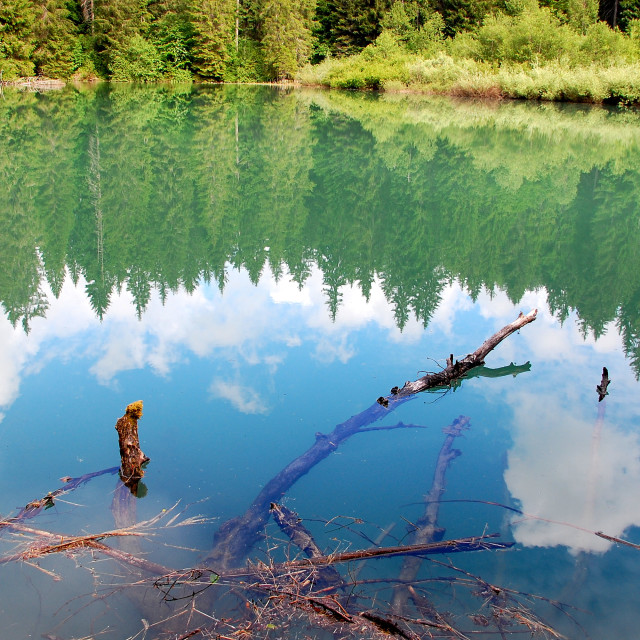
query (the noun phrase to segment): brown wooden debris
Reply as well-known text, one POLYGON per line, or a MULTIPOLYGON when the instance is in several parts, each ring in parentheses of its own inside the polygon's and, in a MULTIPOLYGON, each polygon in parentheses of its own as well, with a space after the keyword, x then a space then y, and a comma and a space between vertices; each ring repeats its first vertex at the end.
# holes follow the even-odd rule
MULTIPOLYGON (((318 558, 324 555, 315 541, 312 535, 302 523, 302 521, 296 513, 283 505, 272 503, 271 508, 271 513, 280 528, 298 548, 310 558, 318 558)), ((318 582, 323 586, 330 586, 336 588, 343 586, 343 581, 339 573, 331 567, 322 567, 318 573, 318 582)))
POLYGON ((140 448, 138 432, 138 420, 142 417, 143 401, 137 401, 128 405, 125 413, 117 422, 115 427, 119 436, 119 444, 121 459, 120 475, 124 484, 130 489, 133 494, 137 494, 139 481, 144 475, 143 464, 149 461, 140 448))
POLYGON ((451 386, 453 382, 465 376, 471 369, 483 365, 485 357, 508 336, 535 320, 537 315, 537 309, 525 314, 520 314, 516 320, 504 327, 489 338, 475 351, 459 361, 454 359, 453 353, 448 357, 446 368, 436 373, 430 373, 415 381, 408 381, 398 391, 385 398, 379 398, 378 403, 386 407, 393 401, 433 388, 451 386))

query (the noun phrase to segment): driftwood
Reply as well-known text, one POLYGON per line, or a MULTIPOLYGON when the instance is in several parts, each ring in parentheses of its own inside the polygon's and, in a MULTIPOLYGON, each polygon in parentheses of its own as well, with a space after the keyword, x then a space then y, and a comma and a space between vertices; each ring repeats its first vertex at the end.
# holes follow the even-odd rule
MULTIPOLYGON (((297 514, 283 505, 273 503, 270 510, 275 521, 283 532, 287 535, 291 542, 310 558, 318 558, 323 556, 322 552, 311 534, 302 523, 302 521, 297 514)), ((331 567, 324 567, 318 573, 318 581, 325 587, 329 587, 338 588, 343 586, 343 581, 339 573, 331 567)))
MULTIPOLYGON (((397 556, 416 555, 447 554, 461 552, 487 550, 500 550, 512 547, 516 543, 510 542, 488 541, 499 536, 499 534, 487 534, 481 536, 477 536, 420 544, 407 545, 351 551, 295 560, 274 565, 273 570, 278 571, 309 567, 328 566, 365 559, 397 556)), ((234 576, 249 575, 245 569, 234 571, 228 571, 221 574, 227 577, 234 576)))
POLYGON ((488 353, 507 337, 536 318, 537 309, 525 315, 521 314, 516 320, 503 328, 484 342, 482 346, 459 362, 452 363, 439 373, 428 374, 414 382, 408 382, 400 389, 394 388, 391 396, 379 399, 369 408, 338 425, 328 434, 316 433, 316 441, 307 451, 290 463, 269 481, 243 514, 224 523, 215 534, 213 548, 203 560, 202 565, 217 567, 222 570, 239 565, 247 552, 261 539, 261 533, 269 518, 269 510, 272 503, 278 503, 290 488, 316 465, 335 451, 337 447, 353 435, 383 417, 419 392, 440 386, 450 385, 476 367, 482 366, 488 353))
POLYGON ((120 477, 125 485, 130 489, 133 494, 137 496, 139 481, 144 475, 143 465, 150 460, 142 451, 140 447, 138 432, 138 420, 142 417, 143 401, 137 401, 128 405, 125 413, 117 422, 115 427, 118 433, 121 459, 120 477))
POLYGON ((521 313, 515 321, 504 327, 485 341, 479 348, 459 361, 454 359, 453 354, 448 357, 446 368, 436 373, 430 373, 415 381, 407 381, 402 388, 394 387, 391 392, 391 396, 378 398, 378 402, 383 406, 387 406, 404 398, 426 390, 438 387, 450 387, 454 381, 463 377, 471 370, 484 364, 485 357, 508 336, 536 319, 537 308, 525 315, 521 313))
POLYGON ((103 470, 86 474, 76 478, 66 477, 61 478, 61 481, 65 483, 62 487, 48 493, 41 498, 31 501, 14 516, 0 519, 0 533, 5 528, 34 517, 42 511, 54 506, 55 500, 77 488, 96 477, 107 474, 117 474, 119 467, 112 467, 103 470))

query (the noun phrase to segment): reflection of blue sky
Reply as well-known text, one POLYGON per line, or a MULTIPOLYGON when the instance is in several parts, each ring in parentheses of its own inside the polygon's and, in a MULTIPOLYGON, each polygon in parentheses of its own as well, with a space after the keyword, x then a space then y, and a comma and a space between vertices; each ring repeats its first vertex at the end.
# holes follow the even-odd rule
MULTIPOLYGON (((342 304, 334 323, 328 316, 321 274, 315 270, 302 289, 284 276, 277 281, 267 272, 255 288, 244 272, 231 272, 223 296, 215 286, 202 285, 191 295, 181 291, 169 296, 164 305, 155 293, 140 320, 127 291, 114 295, 104 322, 97 321, 82 287, 66 282, 58 299, 48 296, 51 303, 46 319, 35 319, 28 337, 4 318, 0 322, 0 406, 7 414, 20 396, 21 389, 50 363, 81 360, 94 381, 107 390, 129 389, 136 372, 151 368, 156 380, 171 381, 173 387, 181 388, 178 376, 195 361, 215 358, 216 366, 200 369, 199 392, 225 407, 219 420, 228 421, 233 412, 244 417, 232 420, 242 434, 242 420, 259 420, 285 413, 275 390, 275 380, 295 360, 294 376, 317 373, 322 366, 347 367, 359 360, 365 334, 372 328, 385 339, 385 349, 404 352, 404 363, 413 361, 404 375, 411 378, 418 367, 433 367, 420 360, 428 355, 445 356, 452 344, 460 356, 473 349, 492 332, 514 319, 519 310, 541 309, 536 322, 502 344, 488 366, 531 360, 534 368, 515 385, 504 379, 469 382, 469 388, 492 391, 476 412, 489 412, 498 405, 510 407, 514 419, 506 427, 511 438, 504 479, 514 501, 530 517, 514 516, 513 533, 517 541, 527 546, 565 546, 573 550, 606 550, 611 544, 589 533, 598 530, 619 537, 631 526, 640 524, 640 508, 636 500, 640 486, 640 445, 637 434, 640 412, 636 382, 622 352, 621 341, 613 325, 602 339, 582 338, 573 319, 560 326, 548 312, 544 292, 529 292, 516 307, 501 293, 482 293, 475 305, 456 282, 444 289, 440 306, 426 331, 413 320, 400 332, 379 285, 375 284, 367 302, 356 287, 344 287, 342 304), (595 388, 603 364, 609 367, 613 380, 610 399, 598 406, 595 388), (309 357, 315 365, 298 361, 309 357)), ((283 460, 302 451, 303 434, 291 430, 283 460)), ((309 425, 311 433, 348 417, 329 413, 309 425)), ((373 362, 367 375, 382 379, 382 364, 373 362)), ((311 393, 314 380, 300 380, 300 395, 311 393)), ((306 409, 288 398, 291 416, 306 409)), ((360 374, 365 363, 358 362, 359 370, 344 373, 345 378, 360 374)), ((373 398, 386 388, 366 392, 373 398)), ((243 452, 251 456, 251 442, 243 452)))
MULTIPOLYGON (((419 339, 423 329, 415 322, 410 322, 402 333, 396 328, 392 312, 379 286, 375 286, 368 302, 354 286, 343 290, 343 304, 335 323, 328 318, 320 273, 316 271, 302 289, 285 277, 277 281, 269 274, 264 275, 257 288, 251 284, 245 272, 229 273, 229 280, 222 296, 215 285, 202 285, 192 295, 183 291, 170 295, 163 305, 155 293, 142 317, 137 318, 130 294, 126 291, 114 295, 103 323, 96 318, 83 291, 83 282, 75 288, 68 278, 58 299, 48 294, 51 305, 46 318, 33 319, 31 332, 28 337, 18 328, 13 329, 5 317, 0 323, 0 336, 3 357, 0 390, 0 407, 8 408, 18 395, 21 379, 54 358, 89 356, 92 362, 89 370, 99 383, 106 385, 117 384, 118 376, 124 372, 149 367, 159 376, 170 375, 172 367, 191 355, 201 358, 217 353, 226 353, 231 361, 254 365, 263 364, 268 371, 278 367, 288 349, 297 347, 305 340, 314 343, 314 357, 323 362, 346 362, 354 355, 349 336, 371 322, 386 330, 391 341, 413 342, 419 339)), ((236 396, 237 383, 230 379, 211 381, 211 392, 229 400, 236 396)))

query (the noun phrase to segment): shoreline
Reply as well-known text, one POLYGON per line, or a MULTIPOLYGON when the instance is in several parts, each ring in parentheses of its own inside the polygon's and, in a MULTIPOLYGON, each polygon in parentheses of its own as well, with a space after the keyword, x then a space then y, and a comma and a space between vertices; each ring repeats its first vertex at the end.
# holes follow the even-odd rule
MULTIPOLYGON (((488 82, 491 76, 485 76, 485 81, 477 85, 454 82, 452 86, 445 88, 429 84, 392 81, 375 86, 352 87, 334 86, 327 82, 305 82, 297 79, 288 81, 220 82, 197 80, 190 80, 189 84, 203 85, 264 86, 285 89, 309 89, 333 91, 345 91, 353 93, 386 94, 402 94, 422 96, 435 96, 496 102, 507 101, 542 103, 549 102, 573 104, 606 105, 620 104, 629 107, 640 108, 640 100, 635 95, 599 96, 584 94, 569 98, 561 89, 557 92, 539 92, 531 86, 526 94, 516 93, 502 86, 497 77, 488 82)), ((5 87, 12 87, 24 90, 38 92, 62 89, 69 85, 84 84, 111 83, 111 81, 97 78, 82 80, 72 78, 68 80, 36 76, 5 80, 0 77, 0 91, 5 87)), ((173 84, 169 79, 140 84, 154 85, 173 84)), ((137 84, 133 82, 116 82, 115 84, 137 84)))

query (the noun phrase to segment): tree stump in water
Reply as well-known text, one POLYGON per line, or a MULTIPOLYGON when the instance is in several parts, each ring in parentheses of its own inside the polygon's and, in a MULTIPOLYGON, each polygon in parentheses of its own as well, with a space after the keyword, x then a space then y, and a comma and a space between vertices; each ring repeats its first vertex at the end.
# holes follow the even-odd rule
POLYGON ((125 413, 117 422, 115 427, 119 436, 119 444, 121 459, 120 477, 125 485, 136 495, 139 481, 144 476, 143 464, 150 460, 140 449, 138 431, 138 419, 142 416, 143 402, 137 401, 128 405, 125 413))

